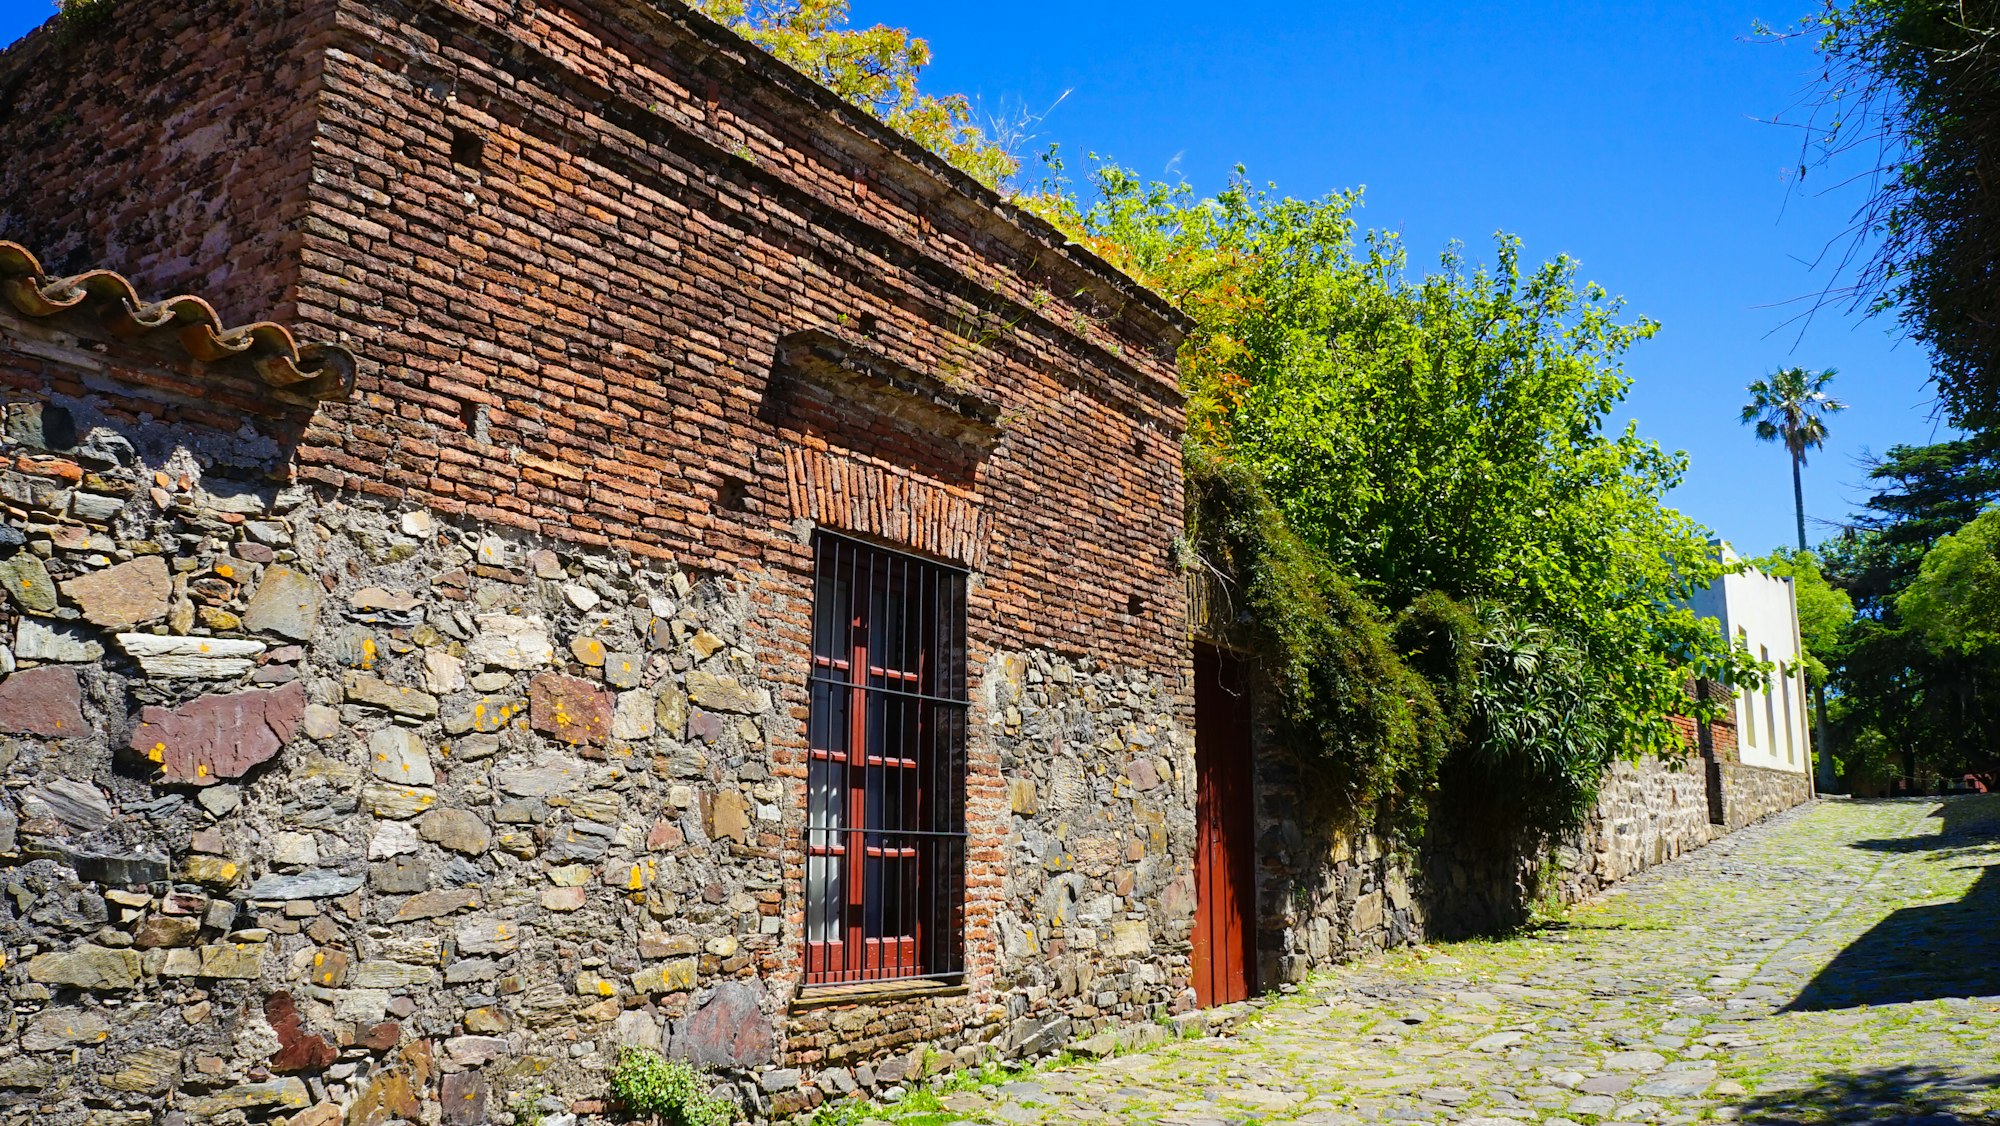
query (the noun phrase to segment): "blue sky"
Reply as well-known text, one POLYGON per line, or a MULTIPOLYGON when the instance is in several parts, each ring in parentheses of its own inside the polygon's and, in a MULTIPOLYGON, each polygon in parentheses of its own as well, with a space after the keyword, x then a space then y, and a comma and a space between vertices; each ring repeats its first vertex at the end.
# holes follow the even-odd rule
MULTIPOLYGON (((1307 4, 1272 10, 1168 0, 1082 4, 1024 0, 1002 8, 921 0, 856 0, 855 22, 907 26, 933 43, 929 88, 973 94, 985 111, 1006 117, 1061 101, 1039 126, 1033 148, 1054 140, 1075 156, 1095 150, 1150 175, 1182 174, 1204 191, 1218 187, 1237 163, 1295 196, 1366 186, 1365 224, 1402 230, 1415 262, 1427 265, 1450 238, 1484 255, 1496 230, 1518 233, 1535 259, 1570 253, 1593 278, 1665 327, 1632 355, 1629 412, 1647 435, 1693 456, 1692 470, 1673 502, 1751 553, 1791 540, 1790 472, 1780 448, 1757 443, 1735 419, 1745 383, 1779 365, 1836 366, 1849 411, 1833 420, 1833 439, 1807 469, 1808 515, 1838 520, 1862 493, 1859 454, 1944 434, 1931 418, 1922 351, 1892 339, 1890 323, 1823 311, 1800 336, 1793 304, 1830 280, 1804 265, 1844 228, 1857 197, 1790 190, 1797 134, 1764 122, 1796 105, 1814 70, 1807 44, 1750 42, 1755 20, 1783 24, 1811 6, 1811 0, 1680 3, 1307 4)), ((0 42, 14 39, 51 11, 46 0, 0 0, 0 42)))

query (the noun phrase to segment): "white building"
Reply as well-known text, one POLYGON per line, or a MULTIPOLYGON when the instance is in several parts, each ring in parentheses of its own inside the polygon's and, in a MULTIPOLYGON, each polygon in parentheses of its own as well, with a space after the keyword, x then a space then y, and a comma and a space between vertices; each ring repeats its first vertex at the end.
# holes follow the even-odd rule
MULTIPOLYGON (((1807 689, 1804 674, 1795 587, 1791 579, 1765 575, 1753 567, 1724 577, 1691 599, 1691 608, 1700 616, 1717 620, 1724 634, 1755 657, 1776 663, 1762 691, 1739 691, 1735 704, 1739 757, 1743 765, 1811 775, 1812 767, 1807 689)), ((1726 543, 1718 546, 1726 563, 1739 559, 1726 543)))

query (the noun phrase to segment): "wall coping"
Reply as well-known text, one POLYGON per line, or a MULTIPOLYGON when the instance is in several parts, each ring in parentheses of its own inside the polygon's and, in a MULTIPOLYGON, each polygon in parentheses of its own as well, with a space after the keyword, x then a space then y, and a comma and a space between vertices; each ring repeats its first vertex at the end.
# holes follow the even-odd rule
POLYGON ((807 75, 680 0, 638 0, 717 48, 736 67, 756 74, 769 88, 781 90, 800 107, 826 115, 849 133, 870 140, 901 159, 897 167, 948 187, 978 207, 976 212, 997 220, 989 229, 1010 230, 1058 251, 1107 294, 1138 303, 1181 337, 1193 329, 1194 319, 1084 245, 1072 241, 1051 223, 1018 206, 936 154, 841 97, 807 75))

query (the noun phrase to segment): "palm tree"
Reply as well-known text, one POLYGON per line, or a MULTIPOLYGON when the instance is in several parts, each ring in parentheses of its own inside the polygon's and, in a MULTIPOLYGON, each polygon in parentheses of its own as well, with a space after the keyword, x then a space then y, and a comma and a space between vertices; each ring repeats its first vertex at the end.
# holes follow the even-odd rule
POLYGON ((1845 403, 1828 395, 1825 389, 1838 372, 1831 368, 1815 373, 1799 367, 1780 369, 1768 378, 1754 381, 1747 388, 1752 399, 1741 409, 1740 422, 1755 425, 1756 437, 1766 441, 1782 441, 1791 455, 1799 551, 1808 551, 1801 476, 1808 450, 1821 447, 1828 435, 1824 417, 1846 409, 1845 403))

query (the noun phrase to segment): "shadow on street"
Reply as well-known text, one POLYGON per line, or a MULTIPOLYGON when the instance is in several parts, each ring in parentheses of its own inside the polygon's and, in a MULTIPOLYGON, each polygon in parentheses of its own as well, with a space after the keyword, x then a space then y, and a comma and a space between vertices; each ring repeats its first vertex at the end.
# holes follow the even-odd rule
POLYGON ((1812 1087, 1759 1094, 1740 1103, 1742 1122, 1772 1124, 1847 1122, 1895 1123, 1904 1126, 1949 1126, 1956 1123, 1987 1123, 1995 1120, 1984 1116, 1976 1101, 1977 1094, 2000 1084, 2000 1074, 1976 1075, 1950 1072, 1934 1067, 1898 1066, 1829 1075, 1812 1087))
POLYGON ((1786 1008, 1790 1011, 1818 1011, 1940 999, 2000 996, 2000 861, 1994 860, 1989 846, 2000 837, 2000 794, 1946 799, 1932 815, 1942 821, 1939 833, 1912 837, 1854 842, 1856 847, 1881 851, 1909 852, 1928 851, 1944 862, 1964 858, 1967 866, 1984 869, 1959 901, 1896 910, 1835 956, 1786 1008))
POLYGON ((1912 853, 1977 848, 2000 840, 2000 794, 1987 795, 1971 795, 1941 799, 1930 816, 1940 821, 1939 831, 1935 834, 1854 841, 1853 847, 1874 851, 1912 853))

